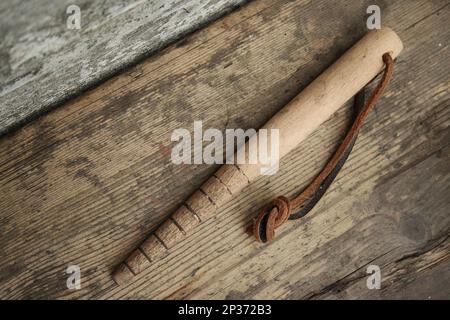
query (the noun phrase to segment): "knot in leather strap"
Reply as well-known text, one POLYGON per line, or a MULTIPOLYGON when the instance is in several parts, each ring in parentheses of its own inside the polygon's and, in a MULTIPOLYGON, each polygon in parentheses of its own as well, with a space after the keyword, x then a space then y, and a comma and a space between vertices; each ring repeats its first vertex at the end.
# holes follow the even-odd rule
POLYGON ((263 208, 258 216, 255 220, 253 226, 253 232, 256 238, 260 242, 265 242, 273 240, 275 235, 275 229, 277 228, 285 222, 286 222, 291 214, 291 207, 290 200, 284 196, 280 196, 274 199, 263 208))

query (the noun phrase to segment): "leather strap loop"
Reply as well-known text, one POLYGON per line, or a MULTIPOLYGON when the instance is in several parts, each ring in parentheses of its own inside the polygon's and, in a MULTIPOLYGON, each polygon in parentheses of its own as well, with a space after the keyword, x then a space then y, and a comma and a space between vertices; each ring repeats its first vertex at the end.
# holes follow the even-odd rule
POLYGON ((359 92, 355 97, 355 112, 356 116, 351 126, 344 139, 330 160, 322 170, 310 184, 297 196, 291 200, 283 196, 279 196, 273 200, 262 209, 258 216, 254 219, 253 224, 249 229, 255 236, 258 241, 263 243, 272 241, 275 236, 275 229, 288 220, 292 220, 300 218, 304 216, 311 210, 324 194, 341 169, 349 155, 353 147, 360 129, 371 110, 373 109, 389 83, 392 77, 394 61, 389 53, 385 53, 382 58, 385 64, 384 72, 381 80, 364 107, 364 89, 359 92))

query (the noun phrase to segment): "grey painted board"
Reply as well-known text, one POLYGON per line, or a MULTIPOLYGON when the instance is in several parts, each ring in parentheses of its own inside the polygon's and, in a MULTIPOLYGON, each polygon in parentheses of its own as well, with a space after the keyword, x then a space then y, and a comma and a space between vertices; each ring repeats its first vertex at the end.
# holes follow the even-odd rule
POLYGON ((126 67, 235 8, 243 4, 247 0, 172 0, 168 1, 160 0, 151 1, 113 0, 71 0, 53 1, 49 0, 29 1, 0 1, 0 135, 12 130, 126 67), (81 12, 81 29, 67 29, 67 7, 72 4, 77 4, 81 12))

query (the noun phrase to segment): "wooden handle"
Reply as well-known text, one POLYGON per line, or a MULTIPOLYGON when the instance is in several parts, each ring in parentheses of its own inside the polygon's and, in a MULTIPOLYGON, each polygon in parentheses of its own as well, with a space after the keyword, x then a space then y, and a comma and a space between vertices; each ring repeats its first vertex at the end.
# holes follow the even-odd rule
MULTIPOLYGON (((289 103, 265 124, 262 128, 267 129, 279 129, 279 154, 280 158, 287 154, 306 138, 313 131, 368 83, 383 69, 382 55, 388 51, 395 59, 403 48, 402 42, 393 30, 387 28, 371 31, 367 34, 289 103)), ((149 266, 156 260, 167 254, 169 249, 184 238, 197 225, 215 215, 218 208, 260 175, 262 164, 241 164, 239 165, 224 165, 211 177, 167 220, 138 248, 115 270, 113 277, 117 284, 121 285, 130 282, 134 276, 149 266)))

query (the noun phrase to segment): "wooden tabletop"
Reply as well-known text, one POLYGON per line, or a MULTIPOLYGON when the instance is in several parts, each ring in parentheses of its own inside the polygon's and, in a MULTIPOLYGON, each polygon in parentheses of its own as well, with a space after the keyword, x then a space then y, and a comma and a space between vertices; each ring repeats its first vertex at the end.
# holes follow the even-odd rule
POLYGON ((0 140, 0 298, 70 298, 205 299, 402 298, 450 298, 450 173, 449 30, 450 7, 447 1, 341 1, 331 6, 328 1, 261 1, 252 2, 205 28, 185 38, 128 70, 0 140), (268 245, 258 244, 244 232, 247 224, 267 201, 278 195, 293 196, 317 174, 337 146, 350 120, 350 103, 342 108, 304 143, 282 160, 278 174, 259 179, 222 208, 217 217, 204 223, 181 243, 170 250, 170 254, 139 275, 131 285, 117 287, 111 277, 112 269, 219 167, 210 165, 174 165, 170 159, 172 131, 177 128, 193 129, 194 120, 202 120, 205 128, 258 128, 344 52, 366 32, 366 9, 369 4, 379 4, 384 25, 393 28, 403 40, 405 49, 396 62, 392 84, 369 117, 345 166, 323 199, 307 217, 286 224, 277 231, 277 240, 268 245), (381 271, 381 290, 369 290, 366 285, 368 265, 378 265, 381 271), (67 289, 68 265, 78 265, 81 271, 81 290, 67 289))

